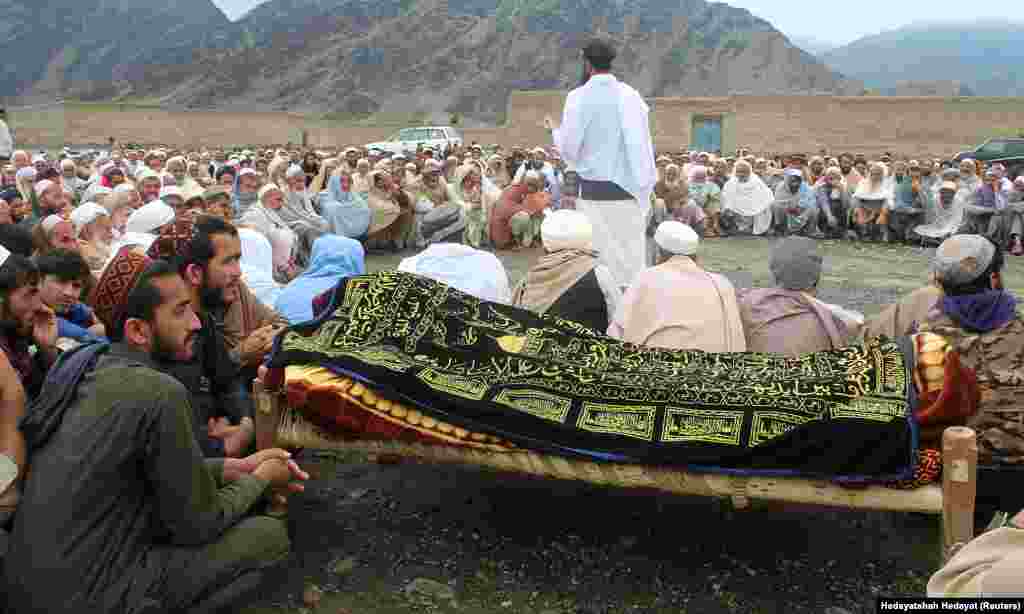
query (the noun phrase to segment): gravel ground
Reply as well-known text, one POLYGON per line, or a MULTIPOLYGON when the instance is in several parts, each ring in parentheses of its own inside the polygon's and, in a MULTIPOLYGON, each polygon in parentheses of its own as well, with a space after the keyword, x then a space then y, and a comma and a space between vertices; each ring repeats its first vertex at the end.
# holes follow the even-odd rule
MULTIPOLYGON (((727 501, 600 488, 583 484, 506 476, 462 468, 413 464, 382 465, 356 455, 339 456, 304 452, 300 460, 316 474, 303 495, 293 497, 289 516, 294 552, 265 588, 260 604, 246 613, 325 612, 355 614, 398 614, 428 612, 555 614, 767 613, 782 612, 829 614, 874 612, 876 596, 919 596, 938 562, 939 526, 937 517, 909 514, 856 512, 755 502, 749 510, 735 511, 727 501)), ((823 242, 826 266, 820 298, 871 314, 926 281, 928 252, 919 248, 823 242)), ((769 284, 769 240, 729 239, 704 242, 701 255, 705 267, 728 275, 738 287, 769 284)), ((533 250, 500 254, 515 282, 540 252, 533 250)), ((402 255, 370 255, 370 270, 394 267, 402 255)), ((1011 264, 1005 278, 1010 288, 1023 288, 1024 281, 1011 264)))

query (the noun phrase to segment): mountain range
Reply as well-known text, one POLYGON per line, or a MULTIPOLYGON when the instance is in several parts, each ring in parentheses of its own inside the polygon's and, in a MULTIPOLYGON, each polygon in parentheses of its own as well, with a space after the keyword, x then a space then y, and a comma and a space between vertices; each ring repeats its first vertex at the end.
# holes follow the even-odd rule
POLYGON ((947 23, 921 23, 859 39, 847 45, 826 51, 818 55, 828 66, 852 78, 863 81, 867 87, 885 94, 895 94, 908 83, 958 82, 965 93, 987 96, 1024 96, 1024 23, 984 21, 947 23))
POLYGON ((503 0, 267 0, 232 23, 210 0, 182 0, 162 6, 135 0, 55 0, 43 7, 35 0, 0 0, 8 36, 0 38, 0 57, 20 59, 4 64, 0 96, 36 94, 95 100, 148 100, 177 106, 291 110, 357 118, 373 114, 442 111, 492 121, 504 112, 509 90, 572 88, 580 78, 579 47, 597 23, 620 48, 615 68, 646 96, 806 93, 860 94, 863 85, 835 72, 791 42, 770 24, 741 8, 695 0, 503 0))

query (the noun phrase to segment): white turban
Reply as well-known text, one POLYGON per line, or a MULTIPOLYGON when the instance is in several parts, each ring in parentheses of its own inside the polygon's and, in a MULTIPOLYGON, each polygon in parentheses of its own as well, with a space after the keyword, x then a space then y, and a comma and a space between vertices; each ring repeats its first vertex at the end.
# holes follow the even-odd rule
POLYGON ((547 215, 542 222, 540 231, 544 247, 551 252, 569 249, 588 251, 592 250, 593 228, 588 218, 584 214, 574 210, 557 210, 547 215))
POLYGON ((298 165, 292 164, 287 169, 285 174, 286 178, 290 179, 296 177, 304 175, 302 168, 298 165))
POLYGON ((272 183, 268 183, 261 188, 258 192, 258 200, 262 202, 265 195, 273 191, 277 191, 283 194, 283 190, 277 185, 272 183))
POLYGON ((94 202, 86 202, 74 209, 71 214, 71 221, 75 228, 76 236, 86 226, 102 216, 109 216, 109 212, 102 206, 94 202))
POLYGON ((37 197, 41 197, 46 190, 52 186, 56 185, 53 181, 44 179, 44 180, 37 182, 34 187, 34 190, 37 197))
POLYGON ((163 226, 173 221, 175 217, 174 209, 160 200, 155 200, 132 212, 126 223, 125 228, 125 232, 147 233, 151 233, 163 226))
POLYGON ((696 253, 699 243, 699 237, 691 227, 678 221, 665 221, 658 226, 654 237, 657 244, 666 251, 673 254, 690 256, 696 253))
POLYGON ((133 184, 127 183, 121 183, 116 186, 113 190, 113 192, 122 192, 135 191, 136 189, 133 184))
POLYGON ((40 224, 44 230, 47 234, 51 232, 55 226, 64 221, 64 218, 54 214, 52 214, 43 219, 40 224))

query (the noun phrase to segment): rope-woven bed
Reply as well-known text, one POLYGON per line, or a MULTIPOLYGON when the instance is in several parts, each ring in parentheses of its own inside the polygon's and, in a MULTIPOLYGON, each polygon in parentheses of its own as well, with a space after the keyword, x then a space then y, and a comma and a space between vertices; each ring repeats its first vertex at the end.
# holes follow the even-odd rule
POLYGON ((964 427, 950 427, 943 432, 942 481, 905 491, 878 485, 851 489, 826 480, 789 477, 742 476, 693 472, 669 467, 587 461, 520 449, 493 436, 466 431, 437 421, 380 396, 365 386, 342 376, 324 376, 325 370, 311 368, 320 391, 327 390, 350 408, 357 408, 408 431, 429 435, 431 442, 396 439, 374 439, 330 433, 320 428, 289 404, 284 389, 268 390, 260 380, 254 381, 257 441, 260 448, 276 447, 361 452, 379 455, 390 455, 432 463, 446 463, 538 477, 571 480, 622 488, 648 488, 683 495, 731 498, 738 507, 755 500, 818 505, 850 509, 910 512, 941 515, 943 557, 973 538, 977 452, 974 430, 964 427))

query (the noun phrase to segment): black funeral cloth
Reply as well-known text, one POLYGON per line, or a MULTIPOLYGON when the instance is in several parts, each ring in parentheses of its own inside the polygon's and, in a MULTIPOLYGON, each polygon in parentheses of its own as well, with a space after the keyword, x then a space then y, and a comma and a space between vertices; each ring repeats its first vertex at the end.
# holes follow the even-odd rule
POLYGON ((316 364, 365 382, 391 398, 413 404, 426 415, 475 431, 490 433, 536 451, 626 462, 687 466, 694 469, 839 477, 901 478, 910 476, 916 456, 916 426, 912 419, 911 384, 912 351, 886 340, 793 358, 753 353, 714 353, 647 348, 617 341, 573 322, 475 298, 436 281, 394 270, 343 280, 333 292, 331 305, 318 320, 291 327, 277 339, 271 367, 316 364))

